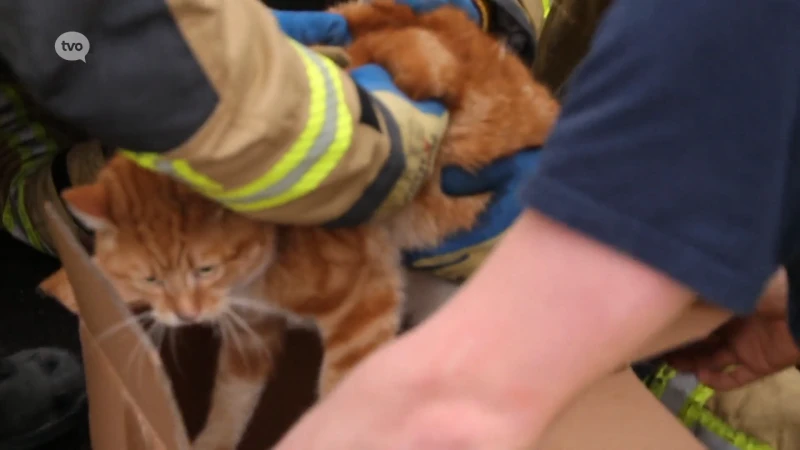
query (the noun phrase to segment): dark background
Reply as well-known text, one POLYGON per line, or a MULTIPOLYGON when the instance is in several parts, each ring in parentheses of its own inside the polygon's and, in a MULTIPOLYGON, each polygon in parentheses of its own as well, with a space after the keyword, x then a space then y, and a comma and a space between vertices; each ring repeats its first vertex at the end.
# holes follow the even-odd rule
MULTIPOLYGON (((4 232, 0 232, 0 359, 23 349, 44 346, 51 346, 69 349, 79 355, 80 351, 76 318, 54 301, 37 294, 36 287, 46 276, 58 269, 59 264, 56 259, 37 252, 16 241, 4 232)), ((268 436, 252 436, 261 441, 274 439, 281 428, 285 428, 304 408, 311 399, 307 391, 313 386, 313 371, 309 371, 309 364, 314 364, 319 352, 314 338, 303 334, 292 334, 289 346, 296 347, 303 358, 292 357, 281 363, 287 368, 275 383, 276 387, 266 394, 265 402, 284 404, 281 417, 267 417, 271 423, 268 430, 255 431, 248 434, 268 436)), ((89 450, 87 428, 85 424, 68 436, 41 449, 46 450, 89 450)), ((268 5, 277 9, 321 9, 334 2, 322 0, 266 0, 268 5)), ((179 346, 179 350, 193 344, 208 345, 209 336, 190 332, 179 346)), ((203 418, 196 415, 187 419, 187 424, 193 432, 201 426, 203 418)), ((192 392, 178 392, 178 396, 185 401, 192 396, 192 392)), ((194 361, 189 364, 207 365, 210 361, 194 361)), ((211 380, 205 380, 199 384, 207 384, 211 380)))
MULTIPOLYGON (((35 287, 40 281, 59 267, 58 261, 35 251, 25 246, 12 238, 6 232, 0 232, 0 358, 26 348, 49 346, 66 348, 78 353, 80 349, 76 318, 59 304, 36 293, 35 287)), ((89 449, 85 422, 82 426, 63 439, 41 448, 43 450, 70 450, 89 449)))

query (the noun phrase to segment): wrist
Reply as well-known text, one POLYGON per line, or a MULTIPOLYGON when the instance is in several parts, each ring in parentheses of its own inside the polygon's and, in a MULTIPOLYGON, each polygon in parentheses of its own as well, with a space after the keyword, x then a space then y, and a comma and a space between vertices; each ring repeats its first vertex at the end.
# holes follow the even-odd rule
POLYGON ((461 398, 465 404, 476 404, 505 420, 510 435, 537 437, 561 409, 586 387, 631 360, 641 345, 677 318, 694 298, 693 293, 660 273, 618 252, 543 216, 529 211, 523 214, 476 273, 447 304, 406 338, 410 352, 426 371, 426 381, 440 397, 461 398))
POLYGON ((473 364, 469 367, 454 363, 454 354, 460 352, 459 348, 432 345, 431 335, 412 331, 396 343, 396 352, 392 360, 402 362, 403 366, 398 368, 401 381, 395 385, 407 401, 403 436, 408 436, 413 444, 410 448, 431 449, 471 449, 526 448, 542 434, 552 416, 547 413, 558 409, 548 407, 547 395, 530 395, 530 386, 546 386, 531 380, 524 390, 514 389, 500 379, 486 376, 481 364, 473 364))
MULTIPOLYGON (((463 304, 465 299, 453 298, 440 311, 407 334, 400 342, 405 356, 397 359, 404 361, 415 361, 413 374, 408 375, 410 390, 416 393, 419 407, 415 409, 421 427, 426 423, 426 418, 457 418, 463 423, 474 423, 473 427, 478 434, 490 433, 509 442, 529 444, 537 439, 556 415, 582 385, 573 372, 557 376, 545 366, 533 371, 519 364, 519 352, 504 344, 508 336, 503 332, 495 333, 491 324, 481 324, 482 314, 462 313, 456 302, 463 304)), ((539 346, 526 345, 527 360, 538 352, 539 346)), ((520 445, 500 446, 496 444, 487 448, 524 448, 520 445)), ((450 429, 455 436, 468 430, 450 429)), ((484 315, 492 313, 484 309, 484 315)), ((454 297, 463 297, 463 292, 454 297)))

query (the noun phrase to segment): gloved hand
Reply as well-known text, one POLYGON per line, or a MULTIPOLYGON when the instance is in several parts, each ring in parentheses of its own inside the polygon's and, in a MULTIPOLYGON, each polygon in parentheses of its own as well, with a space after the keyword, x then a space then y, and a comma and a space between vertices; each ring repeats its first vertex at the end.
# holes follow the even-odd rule
POLYGON ((404 4, 410 7, 417 13, 426 13, 447 5, 451 5, 461 9, 467 13, 475 22, 483 25, 488 18, 485 3, 479 0, 475 1, 471 0, 394 0, 399 4, 404 4))
MULTIPOLYGON (((308 45, 347 45, 351 39, 347 24, 343 16, 332 12, 316 11, 290 11, 272 10, 284 32, 299 42, 308 45)), ((453 5, 463 10, 476 22, 482 24, 486 14, 482 3, 469 0, 395 0, 399 4, 404 4, 410 7, 415 11, 421 13, 429 12, 446 5, 453 5), (477 5, 481 5, 481 10, 477 5)))
POLYGON ((319 45, 345 46, 350 43, 352 38, 346 20, 342 15, 330 12, 320 11, 293 11, 271 10, 282 30, 290 37, 300 43, 308 46, 319 45))
POLYGON ((407 252, 404 256, 405 265, 412 269, 430 272, 437 276, 457 282, 463 281, 467 277, 480 265, 505 230, 513 223, 523 210, 518 191, 522 182, 538 165, 540 152, 538 148, 527 150, 499 161, 473 174, 456 167, 448 167, 443 170, 442 179, 442 188, 446 194, 455 196, 472 195, 489 192, 494 194, 489 206, 472 230, 458 233, 448 238, 437 248, 421 251, 407 252))

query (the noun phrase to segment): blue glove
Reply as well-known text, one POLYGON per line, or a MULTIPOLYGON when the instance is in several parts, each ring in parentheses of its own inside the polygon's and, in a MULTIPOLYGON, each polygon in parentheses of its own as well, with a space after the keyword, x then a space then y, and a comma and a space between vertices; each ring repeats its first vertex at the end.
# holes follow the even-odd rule
MULTIPOLYGON (((287 11, 273 10, 273 13, 282 29, 288 36, 304 45, 328 45, 339 46, 346 45, 352 40, 347 22, 342 15, 334 13, 314 11, 287 11)), ((439 117, 444 117, 446 110, 443 105, 435 101, 426 101, 414 102, 401 92, 394 83, 390 74, 380 66, 373 64, 369 64, 350 71, 351 77, 355 83, 371 93, 387 93, 399 97, 408 102, 424 113, 439 117)))
POLYGON ((417 12, 424 13, 446 5, 451 5, 459 8, 466 12, 471 18, 485 30, 503 39, 508 47, 512 50, 528 65, 532 64, 536 54, 537 38, 536 22, 542 23, 544 19, 543 14, 549 12, 550 6, 550 0, 535 0, 533 5, 528 2, 516 0, 394 0, 398 3, 406 4, 417 12), (540 1, 542 5, 534 5, 540 1))
POLYGON ((458 233, 449 237, 437 248, 421 251, 407 252, 404 256, 405 265, 412 269, 428 271, 438 276, 457 282, 465 279, 480 265, 503 233, 517 218, 523 210, 523 206, 518 196, 521 182, 534 171, 538 164, 541 152, 537 148, 524 151, 511 157, 500 160, 474 174, 456 167, 448 167, 443 170, 442 179, 442 186, 445 193, 454 196, 473 195, 488 192, 493 192, 492 201, 472 230, 458 233))
POLYGON ((404 4, 410 7, 417 13, 426 13, 447 5, 451 5, 461 9, 467 13, 476 23, 483 24, 486 15, 483 2, 479 1, 465 0, 394 0, 399 4, 404 4))
MULTIPOLYGON (((282 30, 293 39, 305 45, 320 45, 343 46, 348 45, 352 39, 347 22, 342 15, 330 12, 318 11, 292 11, 272 10, 282 30)), ((464 10, 475 21, 480 23, 483 15, 471 0, 395 0, 399 4, 405 4, 418 13, 430 12, 442 6, 451 4, 464 10)))
POLYGON ((347 22, 341 14, 319 11, 291 11, 271 10, 276 18, 281 29, 291 38, 304 45, 320 45, 343 46, 348 45, 352 40, 347 22))

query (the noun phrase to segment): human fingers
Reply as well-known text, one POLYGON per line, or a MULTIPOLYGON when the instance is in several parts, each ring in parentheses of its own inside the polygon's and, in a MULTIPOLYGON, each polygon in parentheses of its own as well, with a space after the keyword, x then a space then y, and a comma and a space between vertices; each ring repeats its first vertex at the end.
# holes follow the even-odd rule
POLYGON ((685 372, 695 372, 703 368, 709 368, 708 361, 714 354, 725 348, 729 340, 730 330, 739 319, 734 319, 716 330, 704 339, 675 350, 665 355, 664 360, 677 370, 685 372))
POLYGON ((768 281, 758 303, 757 310, 758 314, 767 317, 780 318, 785 317, 787 312, 788 296, 788 278, 785 270, 782 266, 768 281))
POLYGON ((728 367, 724 370, 701 370, 695 373, 698 379, 702 383, 714 389, 722 392, 737 389, 758 380, 766 375, 756 372, 745 366, 728 367))

